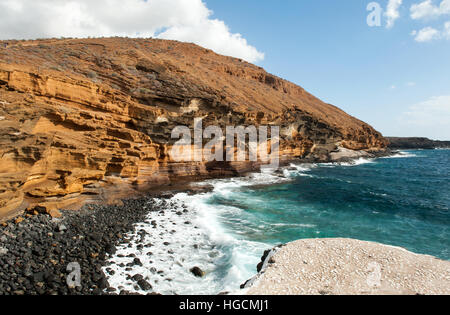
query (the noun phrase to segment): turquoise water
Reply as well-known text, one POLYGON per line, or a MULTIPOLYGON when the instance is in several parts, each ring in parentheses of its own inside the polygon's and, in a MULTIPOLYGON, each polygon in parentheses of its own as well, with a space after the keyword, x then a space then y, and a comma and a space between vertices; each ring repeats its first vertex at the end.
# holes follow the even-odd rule
MULTIPOLYGON (((233 185, 218 190, 208 198, 207 203, 216 210, 217 219, 222 229, 234 238, 248 243, 274 245, 304 238, 320 238, 339 237, 373 241, 403 247, 413 252, 432 255, 450 261, 450 150, 438 150, 434 151, 408 151, 406 156, 371 160, 360 160, 355 165, 348 164, 340 165, 334 164, 293 166, 283 174, 290 179, 263 186, 233 185)), ((231 257, 236 248, 228 248, 229 254, 224 257, 231 257)), ((255 182, 264 184, 264 175, 255 182)))

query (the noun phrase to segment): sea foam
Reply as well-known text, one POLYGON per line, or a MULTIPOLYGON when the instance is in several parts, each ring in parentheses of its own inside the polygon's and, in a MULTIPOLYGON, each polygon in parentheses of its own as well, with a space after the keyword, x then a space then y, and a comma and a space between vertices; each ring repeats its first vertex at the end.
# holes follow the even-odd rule
POLYGON ((399 153, 390 156, 384 157, 382 158, 386 159, 401 158, 408 158, 417 157, 419 156, 413 153, 404 151, 400 151, 399 153))
POLYGON ((224 291, 236 291, 243 282, 255 274, 257 264, 262 254, 270 245, 262 243, 241 240, 226 231, 219 221, 221 215, 242 210, 229 206, 213 206, 208 203, 208 199, 213 195, 219 193, 223 195, 231 194, 233 189, 246 185, 245 181, 235 180, 215 182, 214 192, 191 196, 184 193, 178 194, 169 200, 154 199, 160 203, 162 212, 155 212, 149 213, 146 221, 137 225, 134 233, 128 235, 131 240, 129 244, 119 246, 116 254, 108 260, 108 264, 104 269, 111 287, 121 290, 139 293, 146 293, 130 278, 137 274, 142 275, 152 286, 154 291, 163 294, 217 294, 224 291), (202 278, 197 278, 189 271, 194 267, 200 267, 207 274, 202 278), (130 265, 136 256, 142 262, 142 266, 134 266, 130 265), (142 231, 146 231, 148 235, 142 236, 142 231), (147 249, 144 245, 153 245, 147 249), (112 269, 113 275, 108 275, 112 269))

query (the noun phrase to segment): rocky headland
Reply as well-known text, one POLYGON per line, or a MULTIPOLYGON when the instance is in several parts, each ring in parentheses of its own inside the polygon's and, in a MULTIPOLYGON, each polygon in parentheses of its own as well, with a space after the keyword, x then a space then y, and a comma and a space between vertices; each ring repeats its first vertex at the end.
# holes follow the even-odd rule
POLYGON ((293 242, 266 252, 258 268, 259 274, 242 286, 248 295, 443 295, 450 294, 450 262, 441 260, 431 256, 415 254, 402 248, 349 239, 312 239, 293 242))
POLYGON ((443 141, 431 140, 427 138, 414 138, 390 137, 386 137, 389 142, 388 146, 390 149, 397 150, 419 149, 423 149, 430 150, 442 148, 450 148, 450 141, 443 141))
POLYGON ((281 127, 281 159, 285 161, 293 159, 320 162, 330 161, 334 152, 342 159, 342 152, 372 155, 385 151, 388 142, 381 134, 365 123, 347 114, 335 106, 324 103, 298 86, 268 73, 261 68, 238 59, 218 55, 211 51, 192 44, 152 39, 103 38, 99 39, 54 39, 31 41, 0 41, 0 221, 26 213, 32 215, 46 213, 58 218, 60 209, 79 209, 85 204, 93 203, 108 204, 129 196, 144 194, 159 187, 206 178, 240 175, 258 168, 260 163, 237 163, 177 162, 170 153, 175 140, 171 138, 171 132, 176 125, 193 127, 194 117, 202 117, 205 128, 211 125, 224 126, 276 125, 281 127))

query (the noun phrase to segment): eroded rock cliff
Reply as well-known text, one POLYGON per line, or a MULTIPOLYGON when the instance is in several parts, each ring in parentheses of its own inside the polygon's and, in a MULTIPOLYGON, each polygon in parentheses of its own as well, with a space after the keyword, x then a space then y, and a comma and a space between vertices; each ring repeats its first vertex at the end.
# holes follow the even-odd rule
POLYGON ((211 51, 192 44, 150 39, 109 38, 105 39, 76 39, 0 42, 0 218, 10 217, 25 210, 53 212, 59 208, 76 207, 85 202, 94 201, 105 202, 183 180, 190 180, 218 176, 232 176, 256 168, 258 163, 232 163, 176 162, 170 153, 175 140, 171 140, 171 131, 176 125, 193 127, 194 117, 203 117, 205 126, 276 125, 281 126, 281 155, 283 160, 298 159, 326 161, 339 146, 350 150, 380 151, 386 147, 386 140, 370 126, 348 115, 336 107, 322 102, 298 86, 267 73, 261 68, 237 59, 218 55, 211 51))

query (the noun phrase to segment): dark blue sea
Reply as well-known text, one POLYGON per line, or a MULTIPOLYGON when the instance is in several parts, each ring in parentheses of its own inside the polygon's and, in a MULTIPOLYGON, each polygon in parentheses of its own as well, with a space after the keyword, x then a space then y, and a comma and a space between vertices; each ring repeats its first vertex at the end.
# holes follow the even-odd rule
POLYGON ((217 194, 211 198, 210 202, 217 205, 235 207, 242 211, 221 216, 220 220, 229 232, 242 239, 273 244, 282 243, 304 238, 328 238, 341 237, 372 241, 403 247, 413 252, 432 255, 450 261, 450 150, 435 150, 433 151, 409 151, 403 156, 373 160, 360 160, 353 164, 320 164, 309 166, 292 167, 288 175, 292 177, 292 182, 256 187, 242 187, 227 195, 217 194))

